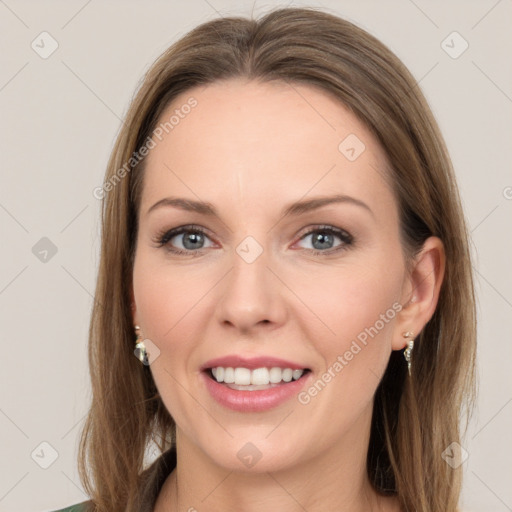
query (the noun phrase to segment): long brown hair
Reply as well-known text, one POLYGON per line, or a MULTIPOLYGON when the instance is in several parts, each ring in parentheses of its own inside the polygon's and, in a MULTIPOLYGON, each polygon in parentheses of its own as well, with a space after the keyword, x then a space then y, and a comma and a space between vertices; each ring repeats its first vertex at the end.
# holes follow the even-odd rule
POLYGON ((334 96, 364 122, 380 142, 389 159, 391 179, 399 207, 402 239, 405 253, 412 258, 431 234, 443 240, 446 254, 445 275, 435 313, 416 340, 412 378, 406 378, 406 367, 400 352, 394 352, 376 393, 367 462, 369 478, 377 491, 396 494, 404 511, 429 512, 455 512, 461 489, 461 468, 453 468, 443 460, 442 453, 451 443, 460 441, 460 420, 474 400, 474 376, 476 336, 475 300, 467 231, 450 158, 433 115, 414 78, 399 59, 377 39, 348 21, 312 8, 285 8, 273 10, 258 20, 235 17, 217 19, 198 26, 164 52, 152 66, 132 102, 110 158, 103 187, 101 255, 89 336, 89 360, 92 385, 92 404, 81 436, 79 462, 81 479, 98 512, 130 510, 136 502, 147 443, 155 440, 163 452, 174 443, 175 425, 157 393, 149 368, 142 366, 134 356, 134 333, 130 308, 133 263, 144 168, 139 152, 153 132, 163 111, 177 95, 195 86, 237 77, 258 80, 310 84, 334 96))

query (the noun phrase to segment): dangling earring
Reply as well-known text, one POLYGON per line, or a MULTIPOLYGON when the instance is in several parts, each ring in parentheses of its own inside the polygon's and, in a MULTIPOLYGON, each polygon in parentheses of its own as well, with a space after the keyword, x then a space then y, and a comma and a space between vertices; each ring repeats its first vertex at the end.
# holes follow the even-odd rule
MULTIPOLYGON (((407 347, 404 351, 404 357, 407 362, 409 375, 411 375, 411 369, 412 353, 414 345, 414 339, 410 339, 407 343, 407 347)), ((403 332, 403 337, 406 338, 411 338, 415 335, 414 334, 413 332, 408 331, 404 333, 403 332)))
POLYGON ((134 353, 137 358, 146 366, 149 366, 148 354, 144 343, 140 334, 140 328, 137 324, 134 328, 137 336, 135 348, 134 353))

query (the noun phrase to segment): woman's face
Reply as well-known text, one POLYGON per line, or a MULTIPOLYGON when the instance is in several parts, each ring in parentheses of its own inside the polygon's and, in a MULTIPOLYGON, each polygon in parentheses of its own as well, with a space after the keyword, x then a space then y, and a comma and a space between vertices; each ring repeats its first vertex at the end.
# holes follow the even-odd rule
POLYGON ((386 367, 391 351, 405 346, 398 313, 411 294, 400 240, 397 203, 384 177, 385 156, 375 138, 346 107, 319 90, 306 85, 232 80, 189 90, 174 100, 160 120, 165 123, 175 114, 172 129, 160 130, 147 158, 133 278, 134 322, 139 325, 150 349, 151 371, 162 399, 177 425, 179 440, 215 464, 237 471, 266 471, 290 467, 324 453, 336 458, 367 444, 374 392, 386 367), (160 247, 159 236, 181 227, 184 232, 168 234, 160 247), (229 382, 217 383, 222 376, 229 382))

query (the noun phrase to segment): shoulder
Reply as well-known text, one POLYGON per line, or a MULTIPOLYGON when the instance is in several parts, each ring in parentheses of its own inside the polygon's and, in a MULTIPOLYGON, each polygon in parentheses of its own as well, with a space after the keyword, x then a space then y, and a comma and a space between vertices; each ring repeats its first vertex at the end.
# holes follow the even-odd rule
POLYGON ((90 501, 86 501, 76 504, 72 505, 68 507, 54 511, 55 512, 89 512, 93 510, 92 505, 92 501, 88 500, 90 501))

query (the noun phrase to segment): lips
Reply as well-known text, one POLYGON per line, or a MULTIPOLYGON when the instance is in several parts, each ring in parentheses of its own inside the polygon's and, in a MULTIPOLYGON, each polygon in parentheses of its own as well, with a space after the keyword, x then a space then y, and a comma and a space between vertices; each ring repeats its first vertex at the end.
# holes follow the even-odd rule
POLYGON ((302 389, 311 376, 311 370, 300 363, 273 357, 262 356, 249 358, 237 355, 231 355, 210 360, 201 366, 201 377, 212 398, 225 407, 242 412, 259 412, 273 408, 290 399, 302 389))
POLYGON ((227 367, 238 368, 236 367, 246 368, 251 370, 264 367, 270 368, 273 367, 288 368, 295 370, 307 369, 307 365, 305 365, 295 362, 269 356, 245 357, 238 355, 230 355, 210 360, 201 366, 202 371, 217 367, 227 367))

